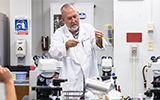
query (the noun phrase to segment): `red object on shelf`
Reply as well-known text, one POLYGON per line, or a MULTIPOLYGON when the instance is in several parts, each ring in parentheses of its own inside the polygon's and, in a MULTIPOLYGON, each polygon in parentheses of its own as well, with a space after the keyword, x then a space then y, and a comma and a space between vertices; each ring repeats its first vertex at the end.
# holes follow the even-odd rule
POLYGON ((118 85, 118 92, 121 92, 120 85, 118 85))
POLYGON ((32 71, 35 70, 36 67, 33 65, 29 65, 30 67, 31 72, 32 71))
POLYGON ((142 42, 142 33, 130 32, 128 33, 127 34, 127 42, 142 42))

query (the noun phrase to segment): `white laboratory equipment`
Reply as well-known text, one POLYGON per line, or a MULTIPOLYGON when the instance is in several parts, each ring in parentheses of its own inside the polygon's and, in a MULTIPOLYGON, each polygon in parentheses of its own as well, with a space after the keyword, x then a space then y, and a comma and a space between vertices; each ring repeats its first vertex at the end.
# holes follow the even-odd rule
POLYGON ((88 98, 88 100, 120 100, 122 97, 121 98, 122 94, 116 90, 115 89, 114 80, 112 79, 108 79, 104 81, 102 81, 101 77, 97 76, 98 77, 91 78, 87 78, 86 81, 85 85, 87 92, 86 94, 86 98, 88 98))
MULTIPOLYGON (((46 100, 50 99, 51 100, 70 100, 73 98, 65 99, 72 95, 68 94, 65 93, 68 93, 73 92, 79 94, 79 95, 74 95, 75 96, 79 96, 80 95, 83 96, 81 93, 83 92, 71 91, 63 91, 63 88, 59 85, 63 85, 61 83, 62 81, 64 86, 67 79, 59 79, 55 78, 55 77, 58 71, 59 74, 59 70, 64 66, 61 61, 59 61, 52 59, 39 59, 39 61, 38 65, 34 71, 30 71, 30 77, 29 82, 30 80, 29 87, 29 100, 39 100, 40 98, 46 100)), ((100 95, 104 97, 104 98, 100 100, 105 100, 105 96, 112 93, 113 94, 111 91, 115 89, 115 86, 114 81, 112 78, 103 80, 103 78, 99 76, 96 77, 85 79, 85 85, 86 91, 85 96, 85 100, 93 100, 91 99, 97 100, 96 98, 100 95)), ((117 96, 115 96, 121 98, 121 95, 122 94, 115 90, 114 93, 114 94, 121 94, 117 96)), ((99 98, 97 99, 99 100, 99 98)))
POLYGON ((144 84, 145 90, 146 90, 144 94, 150 99, 148 100, 160 100, 160 56, 157 57, 153 56, 149 59, 151 59, 151 61, 148 61, 148 65, 145 65, 143 68, 143 72, 144 84))
POLYGON ((98 76, 91 78, 87 78, 85 81, 85 87, 87 92, 88 90, 88 93, 86 93, 86 97, 90 99, 88 100, 108 100, 108 99, 112 100, 113 98, 117 100, 120 100, 122 95, 119 91, 118 93, 116 82, 117 76, 115 74, 115 67, 113 67, 113 63, 112 58, 111 56, 102 56, 101 61, 101 69, 99 70, 102 70, 102 76, 98 76), (92 92, 94 94, 91 94, 92 92), (90 91, 91 93, 89 93, 90 91))
POLYGON ((147 82, 146 86, 146 90, 145 95, 148 97, 153 98, 153 100, 160 100, 160 62, 156 62, 152 63, 150 67, 147 67, 146 82, 147 82))
POLYGON ((38 99, 45 100, 63 100, 63 96, 61 96, 62 87, 60 85, 61 82, 64 82, 68 80, 64 79, 58 79, 53 77, 56 77, 57 72, 59 72, 60 68, 64 66, 63 65, 61 61, 59 61, 52 59, 39 59, 38 67, 33 71, 30 71, 30 75, 29 92, 29 100, 40 100, 38 99))

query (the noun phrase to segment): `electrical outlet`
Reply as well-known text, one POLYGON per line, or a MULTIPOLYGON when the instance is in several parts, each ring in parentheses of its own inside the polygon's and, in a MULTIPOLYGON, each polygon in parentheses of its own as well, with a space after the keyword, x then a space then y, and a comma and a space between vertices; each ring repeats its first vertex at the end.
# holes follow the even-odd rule
POLYGON ((153 23, 148 23, 148 31, 151 32, 153 31, 153 23))
POLYGON ((148 51, 153 51, 153 41, 149 41, 148 44, 148 51))
POLYGON ((132 56, 136 56, 137 54, 137 46, 135 46, 131 48, 132 50, 132 56))
POLYGON ((131 51, 130 56, 131 61, 133 58, 138 59, 139 57, 139 46, 137 44, 134 44, 130 45, 130 53, 131 51))
POLYGON ((152 32, 153 30, 153 23, 148 23, 148 31, 152 32))

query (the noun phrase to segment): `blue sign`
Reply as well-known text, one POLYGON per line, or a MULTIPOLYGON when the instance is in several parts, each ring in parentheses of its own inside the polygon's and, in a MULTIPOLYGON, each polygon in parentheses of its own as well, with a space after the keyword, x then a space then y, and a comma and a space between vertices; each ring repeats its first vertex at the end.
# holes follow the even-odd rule
POLYGON ((15 31, 28 31, 28 20, 26 19, 15 19, 15 31))
POLYGON ((86 18, 86 14, 82 12, 80 13, 79 14, 81 20, 87 19, 86 18))

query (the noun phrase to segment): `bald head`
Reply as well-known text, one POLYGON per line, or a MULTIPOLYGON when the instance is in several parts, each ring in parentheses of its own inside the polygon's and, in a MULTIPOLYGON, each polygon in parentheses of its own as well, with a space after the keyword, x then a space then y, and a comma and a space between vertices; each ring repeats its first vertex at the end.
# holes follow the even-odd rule
POLYGON ((64 17, 63 13, 64 15, 64 9, 66 9, 70 7, 76 11, 75 7, 71 4, 69 3, 67 3, 63 5, 60 10, 61 10, 62 17, 64 17))

